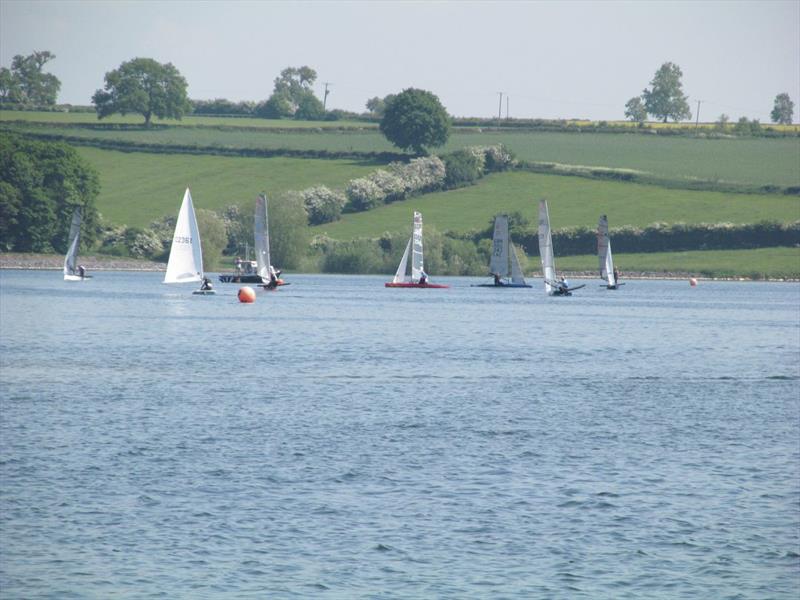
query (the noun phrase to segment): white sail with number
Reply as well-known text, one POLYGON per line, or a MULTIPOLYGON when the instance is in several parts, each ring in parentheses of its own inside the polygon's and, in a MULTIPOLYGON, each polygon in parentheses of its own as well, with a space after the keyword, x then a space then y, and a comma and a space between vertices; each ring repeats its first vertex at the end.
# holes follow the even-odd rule
POLYGON ((539 249, 546 292, 550 295, 553 291, 556 283, 556 275, 548 206, 546 200, 540 200, 539 207, 539 214, 538 235, 539 249))
POLYGON ((519 286, 526 286, 525 281, 515 248, 510 239, 508 221, 507 215, 497 215, 495 219, 492 254, 490 262, 490 273, 507 279, 510 275, 512 285, 519 286))
POLYGON ((265 282, 269 282, 270 278, 270 266, 271 264, 269 242, 268 215, 268 206, 267 199, 265 194, 260 194, 256 200, 254 227, 255 247, 257 266, 257 273, 265 282))
POLYGON ((76 207, 73 213, 70 228, 68 240, 68 249, 65 258, 63 273, 65 281, 73 281, 82 280, 83 278, 79 273, 77 262, 78 253, 80 242, 80 231, 82 219, 82 211, 81 207, 76 207))
POLYGON ((200 282, 203 278, 203 270, 202 251, 196 217, 189 188, 185 192, 176 224, 164 283, 200 282))

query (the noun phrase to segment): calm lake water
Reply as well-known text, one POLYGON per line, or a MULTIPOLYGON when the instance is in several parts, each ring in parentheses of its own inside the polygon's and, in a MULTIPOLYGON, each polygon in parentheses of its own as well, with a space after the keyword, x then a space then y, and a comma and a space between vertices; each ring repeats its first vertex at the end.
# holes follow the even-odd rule
POLYGON ((164 286, 161 273, 96 273, 93 281, 65 283, 58 272, 0 271, 0 597, 9 598, 745 598, 796 599, 800 584, 800 284, 786 283, 631 281, 619 291, 607 291, 594 280, 570 298, 547 298, 536 278, 533 290, 470 289, 473 278, 433 278, 454 286, 448 290, 385 290, 385 277, 287 276, 292 285, 240 305, 236 285, 217 284, 217 297, 192 296, 193 285, 164 286))

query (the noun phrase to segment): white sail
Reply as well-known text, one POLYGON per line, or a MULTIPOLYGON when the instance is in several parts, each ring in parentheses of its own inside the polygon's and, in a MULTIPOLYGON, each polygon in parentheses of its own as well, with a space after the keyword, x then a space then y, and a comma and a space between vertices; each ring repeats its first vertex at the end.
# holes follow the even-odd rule
POLYGON ((401 260, 392 282, 395 283, 403 283, 407 281, 406 273, 408 258, 411 249, 412 241, 411 237, 408 242, 401 260))
POLYGON ((421 213, 415 211, 413 217, 412 250, 412 258, 411 281, 415 283, 419 281, 421 274, 424 270, 423 257, 423 246, 422 223, 422 218, 421 213))
POLYGON ((610 239, 608 241, 607 248, 605 264, 605 278, 609 286, 616 286, 616 282, 614 274, 614 269, 613 262, 610 239))
POLYGON ((176 224, 164 283, 177 283, 201 281, 203 277, 203 268, 200 238, 195 213, 189 188, 185 192, 176 224))
POLYGON ((63 272, 64 276, 64 280, 79 280, 83 278, 78 274, 77 258, 80 242, 80 231, 82 219, 82 211, 81 207, 76 207, 73 213, 68 240, 69 244, 65 259, 63 272))
POLYGON ((538 238, 540 255, 546 292, 549 294, 554 290, 556 279, 556 275, 548 206, 546 200, 540 200, 539 207, 539 217, 538 238))
POLYGON ((502 277, 508 277, 509 273, 509 244, 508 217, 504 215, 499 215, 495 217, 493 240, 492 254, 490 262, 490 273, 502 277))
POLYGON ((516 250, 513 243, 509 242, 510 255, 511 259, 511 278, 512 284, 519 285, 526 285, 524 277, 517 255, 516 250))
POLYGON ((267 201, 266 195, 261 194, 256 200, 254 228, 255 245, 255 249, 257 264, 257 274, 267 283, 270 279, 270 268, 271 262, 270 258, 269 239, 267 201))

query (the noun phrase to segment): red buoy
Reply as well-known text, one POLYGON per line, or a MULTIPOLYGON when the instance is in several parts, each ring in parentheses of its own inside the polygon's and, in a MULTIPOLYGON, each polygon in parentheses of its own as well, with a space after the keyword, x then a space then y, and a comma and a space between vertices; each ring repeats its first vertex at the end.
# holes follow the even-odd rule
POLYGON ((251 303, 255 302, 256 296, 255 291, 250 286, 245 286, 240 288, 238 292, 238 298, 241 303, 251 303))

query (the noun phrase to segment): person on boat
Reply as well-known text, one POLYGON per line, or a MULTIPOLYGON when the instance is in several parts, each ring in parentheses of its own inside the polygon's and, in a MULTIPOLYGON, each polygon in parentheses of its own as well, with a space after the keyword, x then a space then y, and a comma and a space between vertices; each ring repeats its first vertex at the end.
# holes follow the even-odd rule
POLYGON ((269 271, 269 282, 265 285, 265 289, 272 290, 276 289, 278 286, 278 279, 274 270, 271 266, 269 271))
POLYGON ((492 273, 494 280, 494 285, 496 286, 500 286, 504 285, 499 274, 495 273, 492 273))
POLYGON ((617 285, 619 281, 621 275, 619 270, 615 267, 613 271, 614 281, 614 285, 617 285))
POLYGON ((78 269, 78 275, 82 278, 86 277, 85 276, 86 270, 84 266, 83 265, 79 265, 77 271, 78 269))
POLYGON ((213 286, 210 281, 207 277, 203 277, 201 285, 200 290, 204 291, 208 291, 213 289, 213 286))
POLYGON ((557 283, 558 293, 563 294, 567 293, 569 288, 569 284, 565 277, 564 278, 563 274, 557 283))
POLYGON ((428 277, 424 270, 420 270, 420 274, 419 283, 420 285, 424 285, 427 284, 427 279, 428 277))

